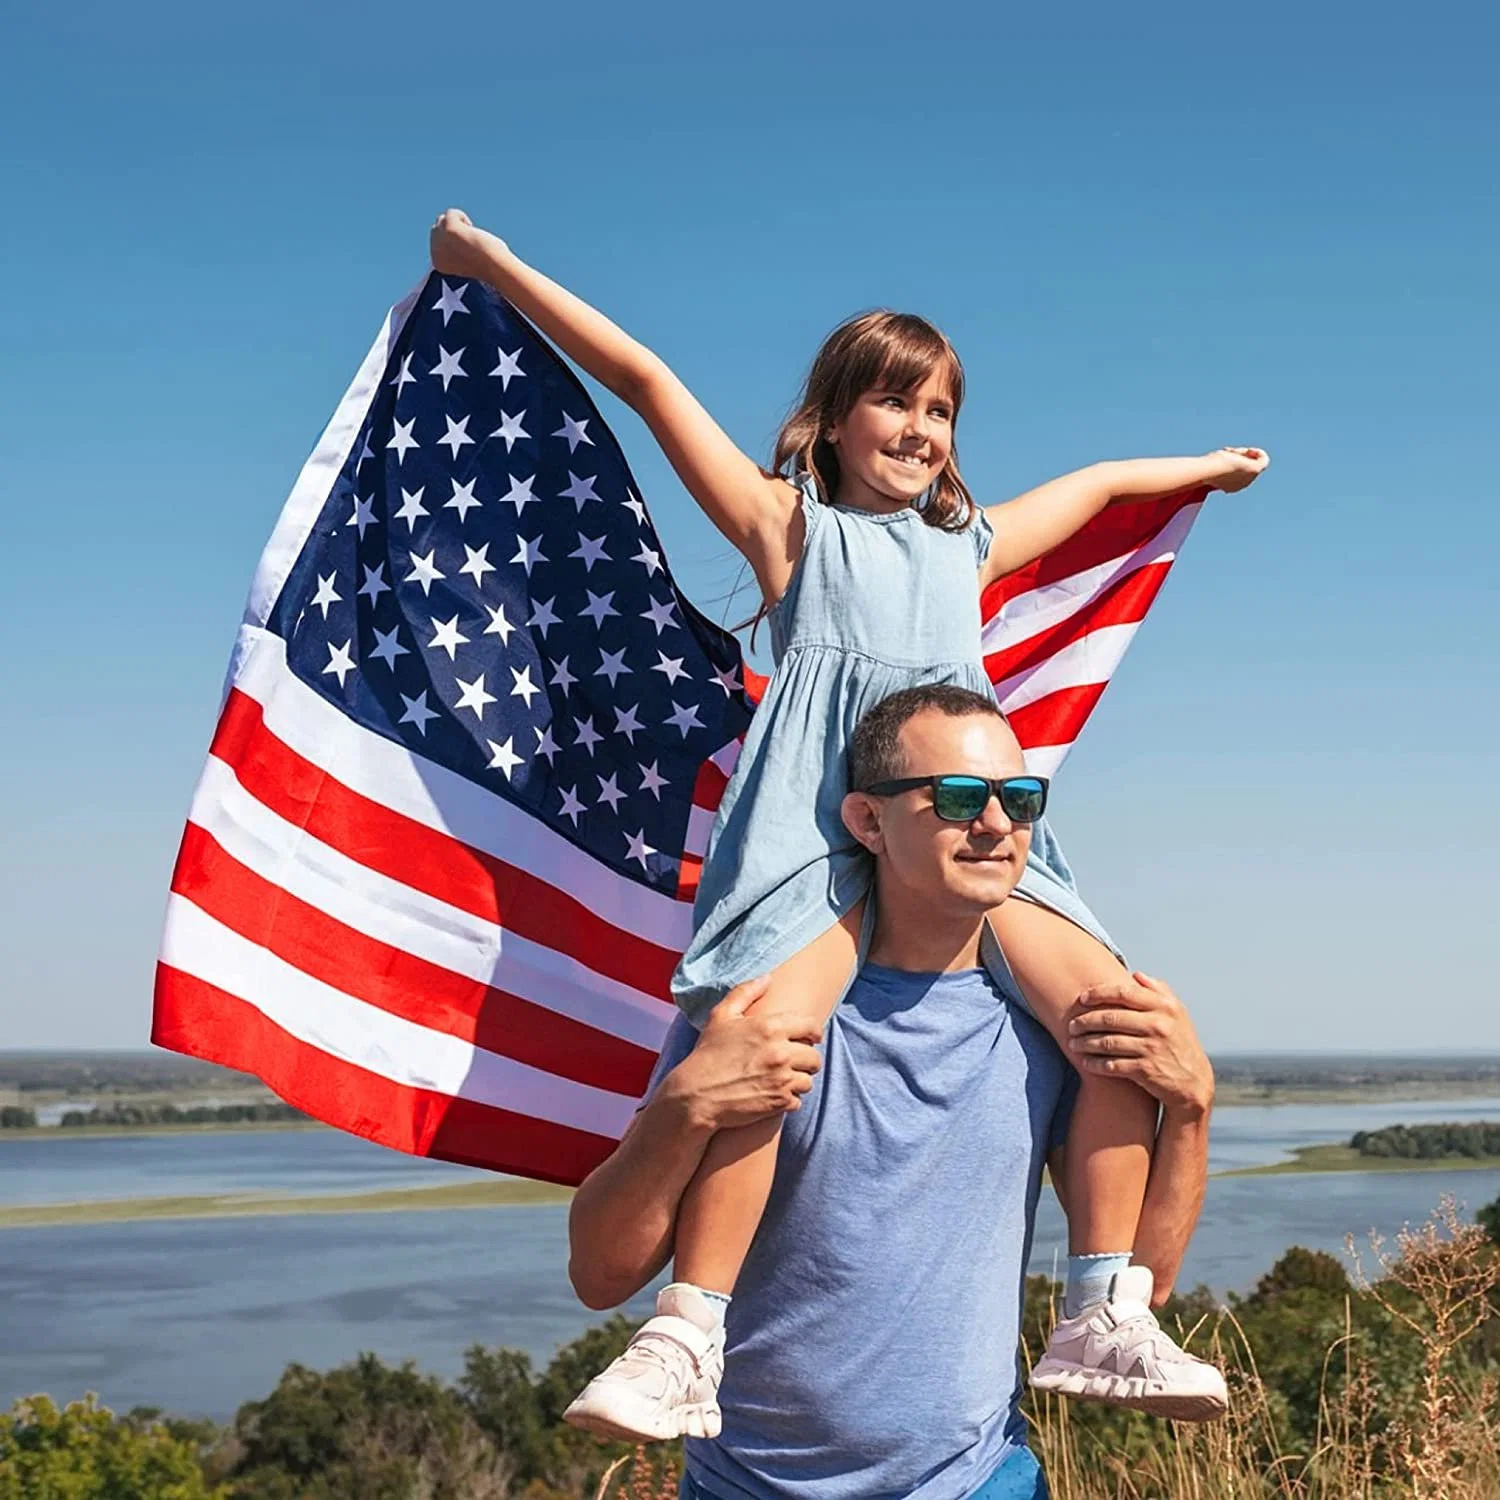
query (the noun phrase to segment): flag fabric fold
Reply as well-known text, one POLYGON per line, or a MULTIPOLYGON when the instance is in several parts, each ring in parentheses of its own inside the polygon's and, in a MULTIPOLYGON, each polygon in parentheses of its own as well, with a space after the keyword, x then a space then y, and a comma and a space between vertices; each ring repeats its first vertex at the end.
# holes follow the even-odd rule
MULTIPOLYGON (((396 1149, 571 1184, 609 1153, 631 1117, 672 1016, 669 976, 691 933, 691 902, 713 818, 759 692, 736 638, 698 613, 678 590, 623 454, 575 375, 517 312, 482 284, 433 276, 391 312, 292 491, 259 566, 233 650, 222 710, 175 866, 155 989, 154 1042, 250 1072, 316 1118, 396 1149)), ((1035 770, 1050 774, 1065 756, 1163 582, 1200 505, 1202 492, 1111 508, 1065 546, 985 590, 983 647, 990 678, 1035 770)))

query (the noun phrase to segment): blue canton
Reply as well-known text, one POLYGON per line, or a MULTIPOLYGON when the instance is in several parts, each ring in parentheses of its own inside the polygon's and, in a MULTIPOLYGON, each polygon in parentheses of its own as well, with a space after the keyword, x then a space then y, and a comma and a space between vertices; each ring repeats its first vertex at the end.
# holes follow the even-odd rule
POLYGON ((704 760, 744 733, 750 718, 737 640, 695 612, 674 586, 653 527, 622 453, 581 384, 524 318, 485 285, 431 276, 417 297, 379 383, 368 417, 273 610, 269 627, 286 640, 289 668, 306 684, 367 728, 527 809, 537 819, 616 871, 674 894, 697 774, 704 760))

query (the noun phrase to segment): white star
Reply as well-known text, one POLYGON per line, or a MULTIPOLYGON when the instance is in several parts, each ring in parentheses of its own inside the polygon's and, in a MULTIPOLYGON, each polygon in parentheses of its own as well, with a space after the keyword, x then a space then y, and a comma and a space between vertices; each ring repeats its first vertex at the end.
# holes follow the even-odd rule
POLYGON ((706 728, 697 717, 697 709, 695 705, 680 706, 673 699, 672 706, 675 712, 664 721, 678 727, 684 739, 692 728, 706 728))
POLYGON ((524 758, 513 751, 513 735, 502 744, 489 739, 487 742, 492 752, 492 758, 488 765, 489 769, 501 769, 509 782, 514 767, 522 763, 524 758))
POLYGON ((563 799, 563 804, 559 815, 570 817, 576 829, 579 816, 586 811, 585 807, 576 795, 576 789, 560 788, 563 799))
POLYGON ((611 561, 609 555, 605 549, 604 537, 594 539, 588 538, 579 533, 579 547, 569 554, 569 558, 581 558, 585 564, 586 572, 591 572, 592 565, 597 561, 611 561))
POLYGON ((639 617, 650 619, 655 626, 659 637, 665 627, 681 628, 673 616, 675 605, 672 601, 660 602, 653 597, 647 610, 639 617))
POLYGON ((742 689, 742 685, 736 669, 732 666, 722 669, 716 669, 713 675, 713 681, 724 690, 727 696, 731 696, 742 689))
POLYGON ((628 848, 626 858, 638 860, 644 871, 647 867, 647 856, 659 852, 644 841, 644 835, 643 831, 634 835, 626 834, 628 848))
POLYGON ((461 367, 459 362, 464 352, 461 347, 455 354, 450 354, 443 346, 439 345, 440 360, 429 372, 433 377, 442 378, 444 392, 446 393, 452 378, 467 378, 467 373, 461 367))
POLYGON ((516 628, 506 617, 504 604, 495 607, 483 606, 489 611, 491 618, 490 623, 485 627, 484 634, 500 634, 502 641, 502 645, 508 645, 509 634, 516 628))
POLYGON ((374 457, 374 452, 370 446, 368 431, 362 439, 361 450, 356 462, 356 474, 365 461, 374 457))
POLYGON ((455 681, 462 692, 454 706, 456 710, 469 707, 482 722, 484 708, 497 700, 495 696, 488 693, 484 688, 485 675, 481 673, 471 683, 455 677, 455 681))
POLYGON ((634 733, 645 728, 637 716, 637 707, 620 708, 616 706, 615 711, 617 721, 614 732, 623 733, 633 746, 634 733))
POLYGON ((463 543, 467 561, 459 571, 461 575, 472 574, 477 586, 482 586, 484 572, 496 571, 495 566, 487 560, 488 542, 476 550, 463 543))
POLYGON ((458 645, 469 643, 469 638, 458 631, 458 614, 446 622, 441 622, 435 617, 430 617, 436 634, 429 644, 429 649, 441 648, 447 651, 451 662, 456 659, 456 649, 458 645))
POLYGON ((531 490, 535 479, 534 475, 524 480, 519 480, 510 475, 510 491, 500 498, 500 503, 514 503, 518 519, 528 503, 541 503, 531 490))
POLYGON ((405 383, 414 383, 417 378, 411 372, 411 362, 414 356, 409 352, 404 356, 397 376, 388 383, 396 388, 398 400, 405 383))
POLYGON ((529 540, 518 535, 518 552, 508 561, 524 565, 529 580, 532 567, 539 562, 549 561, 540 550, 540 536, 529 540))
POLYGON ((426 597, 429 593, 432 582, 442 580, 445 576, 436 567, 433 561, 435 549, 431 549, 424 557, 419 557, 413 550, 409 555, 412 565, 412 571, 404 581, 409 582, 419 582, 426 597))
POLYGON ((604 675, 608 677, 612 688, 616 685, 618 675, 631 674, 634 670, 624 665, 625 648, 621 648, 618 652, 601 652, 602 664, 592 675, 604 675))
POLYGON ((399 643, 399 627, 394 627, 387 633, 382 633, 377 627, 373 629, 377 645, 369 652, 370 657, 382 660, 393 671, 396 656, 410 654, 407 648, 399 643))
POLYGON ((375 501, 373 495, 368 499, 362 499, 355 495, 354 500, 354 512, 346 522, 345 526, 357 526, 359 539, 362 540, 367 526, 379 523, 373 513, 375 501))
POLYGON ((551 435, 568 440, 570 455, 580 443, 593 446, 593 440, 587 436, 585 429, 589 419, 576 420, 564 412, 563 417, 564 427, 551 435))
POLYGON ((463 295, 466 288, 461 282, 457 288, 451 288, 445 280, 441 282, 442 291, 439 300, 432 305, 432 310, 442 311, 445 329, 451 316, 456 313, 466 313, 470 311, 463 302, 463 295))
POLYGON ((393 436, 387 444, 387 450, 395 449, 397 453, 398 467, 403 463, 405 451, 421 447, 412 434, 415 418, 405 423, 393 422, 393 436))
POLYGON ((613 813, 617 809, 618 802, 624 799, 626 794, 620 790, 617 784, 617 772, 607 777, 599 777, 600 786, 599 803, 608 803, 613 813))
POLYGON ((385 562, 381 561, 373 570, 367 566, 363 566, 364 580, 358 591, 359 596, 369 595, 372 606, 377 603, 380 594, 390 590, 390 586, 384 577, 385 562))
POLYGON ((630 510, 640 524, 644 525, 646 521, 646 515, 643 503, 638 496, 631 494, 623 503, 624 507, 630 510))
POLYGON ((653 761, 650 766, 639 765, 643 780, 642 790, 650 792, 660 802, 660 789, 668 785, 668 780, 659 774, 657 761, 653 761))
POLYGON ((591 590, 586 591, 589 602, 579 615, 593 618, 598 629, 606 617, 619 615, 612 605, 613 591, 597 596, 591 590))
POLYGON ((466 485, 460 485, 456 479, 451 481, 453 493, 450 499, 444 503, 444 508, 452 508, 458 511, 461 524, 466 519, 467 509, 480 507, 483 503, 473 494, 477 479, 471 479, 466 485))
POLYGON ((667 677, 670 684, 675 684, 678 679, 684 677, 691 679, 691 675, 685 669, 683 665, 683 658, 670 659, 663 652, 658 651, 658 663, 650 669, 661 672, 667 677))
POLYGON ((502 378, 502 390, 507 390, 511 378, 525 378, 525 373, 518 364, 519 356, 522 351, 518 350, 509 355, 502 350, 496 350, 499 362, 490 373, 490 378, 502 378))
POLYGON ((581 719, 574 719, 576 731, 575 746, 580 746, 592 756, 594 746, 602 741, 603 736, 594 729, 591 717, 581 719))
POLYGON ((646 546, 643 540, 639 551, 630 559, 641 563, 648 569, 648 577, 652 577, 662 566, 661 558, 659 552, 646 546))
POLYGON ((421 502, 425 489, 425 485, 414 492, 408 492, 402 489, 402 505, 395 513, 395 519, 405 520, 408 525, 409 535, 414 531, 415 520, 419 516, 426 516, 430 514, 421 502))
POLYGON ((467 414, 457 423, 445 414, 444 418, 447 429, 444 435, 437 440, 439 444, 449 444, 455 460, 460 448, 465 445, 472 445, 475 440, 468 435, 466 429, 470 418, 467 414))
POLYGON ((525 414, 524 411, 514 417, 501 410, 502 425, 492 433, 491 437, 504 439, 508 454, 516 440, 530 436, 523 428, 521 424, 525 414))
POLYGON ((322 675, 337 674, 340 689, 344 687, 347 674, 356 668, 350 652, 352 641, 346 641, 342 646, 336 647, 328 643, 330 661, 322 670, 322 675))
POLYGON ((326 577, 319 575, 317 592, 309 602, 309 607, 316 606, 321 608, 323 618, 326 622, 329 606, 342 600, 334 587, 336 571, 326 577))
POLYGON ((428 720, 438 717, 438 713, 428 708, 426 690, 424 690, 414 699, 399 694, 407 709, 397 723, 413 723, 419 732, 425 737, 425 725, 428 720))
POLYGON ((562 497, 573 499, 579 512, 581 512, 585 503, 591 500, 602 503, 601 497, 594 491, 595 477, 580 478, 569 470, 570 485, 561 492, 562 497))
POLYGON ((514 681, 511 696, 522 696, 528 709, 531 704, 531 698, 543 690, 532 682, 530 676, 530 668, 528 664, 518 671, 514 668, 510 668, 514 681))
POLYGON ((533 610, 526 622, 528 628, 538 629, 545 641, 548 628, 561 623, 560 618, 553 610, 555 598, 544 601, 533 601, 533 610))
POLYGON ((546 756, 551 764, 560 748, 553 738, 550 725, 543 729, 534 729, 538 742, 536 754, 546 756))
POLYGON ((559 686, 565 694, 578 680, 569 669, 569 656, 564 656, 560 661, 554 664, 554 674, 551 680, 553 686, 559 686))

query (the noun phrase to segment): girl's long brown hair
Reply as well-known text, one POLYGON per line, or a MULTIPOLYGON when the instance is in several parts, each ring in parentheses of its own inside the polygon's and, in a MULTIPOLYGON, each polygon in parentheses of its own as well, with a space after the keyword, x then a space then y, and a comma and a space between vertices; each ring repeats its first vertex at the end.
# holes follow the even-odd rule
MULTIPOLYGON (((828 429, 846 417, 863 394, 876 388, 906 393, 922 383, 937 366, 946 370, 955 425, 965 390, 962 364, 947 338, 929 322, 915 315, 878 309, 849 319, 830 334, 815 357, 799 401, 777 435, 772 471, 794 478, 803 472, 812 475, 824 504, 836 499, 841 471, 836 446, 827 440, 828 429)), ((958 470, 956 442, 919 512, 927 524, 954 532, 968 525, 975 509, 973 499, 958 470)))

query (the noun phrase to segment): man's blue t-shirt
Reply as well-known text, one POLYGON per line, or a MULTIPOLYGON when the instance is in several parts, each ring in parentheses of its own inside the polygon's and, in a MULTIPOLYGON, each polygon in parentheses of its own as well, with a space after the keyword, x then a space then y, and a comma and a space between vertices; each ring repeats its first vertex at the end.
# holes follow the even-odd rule
MULTIPOLYGON (((786 1115, 771 1198, 728 1309, 722 1436, 688 1443, 688 1469, 703 1488, 724 1500, 875 1500, 879 1497, 958 1500, 973 1493, 1024 1437, 1017 1350, 1025 1271, 1045 1155, 1064 1136, 1077 1079, 1044 1029, 981 968, 952 974, 912 973, 866 964, 828 1024, 822 1069, 799 1110, 786 1115)), ((680 1016, 670 1031, 653 1082, 690 1052, 698 1033, 680 1016)))

